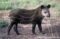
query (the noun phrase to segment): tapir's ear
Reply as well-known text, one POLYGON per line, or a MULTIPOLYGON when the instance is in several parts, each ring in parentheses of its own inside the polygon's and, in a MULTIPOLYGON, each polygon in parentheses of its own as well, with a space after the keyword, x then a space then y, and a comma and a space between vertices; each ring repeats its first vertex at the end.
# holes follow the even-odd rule
POLYGON ((44 7, 44 5, 41 5, 41 9, 45 8, 44 7))
POLYGON ((47 7, 48 8, 52 7, 51 6, 50 3, 47 7))

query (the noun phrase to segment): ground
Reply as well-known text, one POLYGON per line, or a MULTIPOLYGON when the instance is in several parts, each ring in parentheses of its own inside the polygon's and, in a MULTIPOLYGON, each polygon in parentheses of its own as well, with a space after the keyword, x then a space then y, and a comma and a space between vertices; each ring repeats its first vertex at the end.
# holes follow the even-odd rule
MULTIPOLYGON (((43 31, 45 34, 39 33, 39 31, 37 25, 36 25, 36 33, 37 33, 37 35, 32 35, 32 24, 18 24, 18 30, 21 33, 21 35, 16 35, 16 33, 14 31, 12 27, 12 29, 10 33, 10 35, 7 35, 7 29, 8 27, 2 28, 2 29, 0 28, 0 39, 60 39, 60 17, 56 17, 56 15, 54 13, 57 13, 55 11, 53 11, 53 9, 51 9, 51 11, 52 13, 51 13, 51 17, 50 18, 44 18, 42 22, 42 29, 43 29, 43 31), (53 13, 54 12, 54 13, 53 13), (53 15, 54 14, 54 15, 53 15)), ((6 13, 4 17, 4 20, 5 20, 9 17, 6 16, 6 13)), ((0 12, 1 13, 1 12, 0 12)), ((5 12, 4 12, 5 13, 5 12)), ((9 20, 8 21, 9 21, 9 20)))
POLYGON ((7 27, 2 29, 0 29, 0 39, 60 39, 60 29, 59 31, 60 27, 59 24, 60 26, 60 22, 58 21, 56 21, 60 19, 55 18, 58 19, 56 20, 54 19, 48 19, 44 18, 44 21, 43 19, 42 24, 43 32, 45 32, 45 34, 39 33, 38 27, 36 27, 36 31, 37 35, 32 35, 32 30, 31 32, 32 28, 32 24, 18 24, 18 28, 19 32, 23 35, 16 35, 16 34, 13 29, 11 30, 10 35, 7 35, 7 27), (54 22, 55 22, 55 23, 54 24, 54 22))

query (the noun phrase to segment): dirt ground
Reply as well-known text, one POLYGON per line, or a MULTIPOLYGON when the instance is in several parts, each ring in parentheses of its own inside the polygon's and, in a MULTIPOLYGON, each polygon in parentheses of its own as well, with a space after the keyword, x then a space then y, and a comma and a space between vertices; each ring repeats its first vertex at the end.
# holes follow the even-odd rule
MULTIPOLYGON (((12 29, 9 36, 8 34, 7 36, 7 29, 8 27, 0 29, 0 39, 60 39, 60 17, 55 17, 57 16, 53 15, 55 13, 52 9, 51 13, 52 11, 50 19, 48 18, 44 18, 42 22, 42 27, 43 31, 45 34, 40 33, 36 24, 36 31, 37 35, 33 35, 32 32, 32 24, 18 24, 18 29, 21 34, 22 35, 16 35, 16 34, 13 28, 12 29), (54 13, 53 14, 53 12, 54 12, 54 13)), ((6 16, 9 16, 5 14, 3 18, 5 19, 3 20, 7 20, 7 17, 9 19, 9 17, 6 16)), ((9 21, 9 20, 8 20, 8 21, 9 21)))

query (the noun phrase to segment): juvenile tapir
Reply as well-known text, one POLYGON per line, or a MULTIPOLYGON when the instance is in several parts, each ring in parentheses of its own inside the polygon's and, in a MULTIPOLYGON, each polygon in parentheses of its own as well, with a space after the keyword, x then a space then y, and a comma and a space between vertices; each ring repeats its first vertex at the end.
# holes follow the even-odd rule
MULTIPOLYGON (((51 5, 41 5, 41 6, 39 6, 38 8, 32 10, 27 10, 27 9, 15 9, 15 10, 11 10, 9 15, 11 22, 8 28, 8 35, 10 34, 10 31, 12 28, 14 26, 14 30, 18 36, 20 33, 18 32, 17 27, 18 26, 18 23, 21 23, 22 20, 30 20, 32 24, 32 32, 33 34, 37 34, 35 33, 35 27, 36 27, 36 24, 38 25, 39 30, 42 33, 42 27, 41 24, 44 17, 50 17, 50 10, 49 9, 51 7, 51 5), (14 25, 15 25, 15 26, 14 25)), ((25 22, 27 22, 25 21, 25 22)))

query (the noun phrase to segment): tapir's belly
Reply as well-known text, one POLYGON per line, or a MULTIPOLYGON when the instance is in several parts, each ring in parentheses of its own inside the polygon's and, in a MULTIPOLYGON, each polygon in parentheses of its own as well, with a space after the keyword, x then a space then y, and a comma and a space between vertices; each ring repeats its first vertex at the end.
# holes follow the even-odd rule
POLYGON ((30 23, 31 21, 31 16, 27 15, 21 15, 21 19, 20 17, 21 21, 21 23, 30 23))

